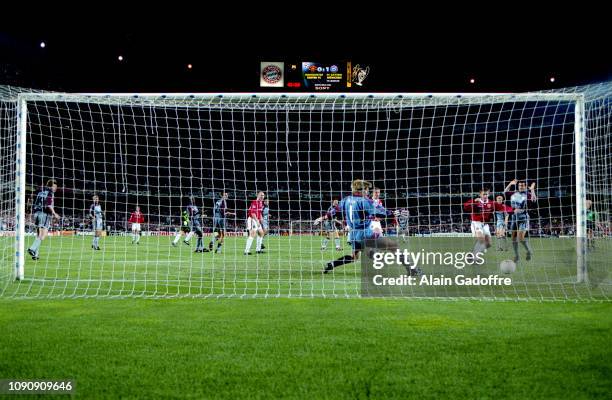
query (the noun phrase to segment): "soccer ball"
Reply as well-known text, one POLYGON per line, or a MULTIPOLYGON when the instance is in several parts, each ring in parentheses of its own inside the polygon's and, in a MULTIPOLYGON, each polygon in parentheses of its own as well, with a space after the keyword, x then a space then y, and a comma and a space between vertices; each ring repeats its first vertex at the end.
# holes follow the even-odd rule
POLYGON ((515 272, 516 270, 516 265, 514 261, 510 260, 505 260, 500 263, 500 269, 502 273, 506 274, 510 274, 515 272))

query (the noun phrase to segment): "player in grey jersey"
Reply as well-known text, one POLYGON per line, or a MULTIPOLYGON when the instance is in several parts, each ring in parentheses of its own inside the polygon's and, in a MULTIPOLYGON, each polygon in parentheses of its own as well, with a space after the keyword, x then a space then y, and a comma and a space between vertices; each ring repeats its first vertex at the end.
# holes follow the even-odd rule
POLYGON ((513 211, 510 220, 510 229, 512 236, 512 241, 513 249, 515 254, 514 261, 518 262, 520 258, 518 250, 518 245, 519 241, 525 248, 527 262, 531 259, 533 252, 530 246, 527 235, 529 228, 529 217, 528 210, 536 204, 537 198, 535 191, 536 183, 534 182, 527 188, 527 181, 520 181, 513 179, 507 186, 505 190, 507 198, 510 198, 510 204, 513 211), (510 188, 515 187, 516 191, 511 193, 510 188))
POLYGON ((264 202, 264 206, 262 210, 262 227, 264 234, 262 238, 262 243, 261 248, 265 250, 265 244, 264 246, 263 240, 268 233, 270 224, 269 225, 270 217, 269 199, 265 199, 264 202))
POLYGON ((409 224, 410 214, 409 210, 404 208, 404 209, 397 210, 393 213, 396 219, 396 228, 397 236, 405 239, 409 234, 409 224))
POLYGON ((332 218, 331 215, 335 212, 339 205, 339 201, 336 199, 334 199, 331 205, 323 216, 315 221, 314 226, 319 225, 322 221, 321 228, 322 229, 321 234, 326 236, 322 239, 321 250, 324 251, 327 249, 327 245, 333 236, 335 243, 335 247, 338 252, 342 250, 340 243, 340 236, 338 231, 338 227, 342 228, 342 222, 335 218, 332 218))
POLYGON ((101 205, 99 201, 98 195, 94 195, 92 198, 93 203, 90 207, 89 211, 89 215, 92 220, 92 226, 94 231, 94 235, 92 243, 92 249, 97 250, 101 250, 99 246, 99 240, 102 235, 103 227, 103 213, 101 205))
POLYGON ((235 216, 236 214, 232 212, 227 211, 227 205, 228 193, 223 192, 220 199, 215 202, 213 210, 213 235, 210 243, 209 244, 209 250, 212 251, 214 247, 214 243, 217 242, 217 246, 216 251, 218 254, 221 250, 224 240, 226 229, 226 222, 227 216, 235 216))
POLYGON ((33 260, 39 259, 39 249, 42 242, 47 236, 51 224, 52 218, 59 218, 59 216, 54 209, 54 194, 57 190, 57 182, 51 178, 47 183, 46 187, 38 192, 32 206, 32 214, 37 230, 37 236, 33 243, 27 250, 33 260))

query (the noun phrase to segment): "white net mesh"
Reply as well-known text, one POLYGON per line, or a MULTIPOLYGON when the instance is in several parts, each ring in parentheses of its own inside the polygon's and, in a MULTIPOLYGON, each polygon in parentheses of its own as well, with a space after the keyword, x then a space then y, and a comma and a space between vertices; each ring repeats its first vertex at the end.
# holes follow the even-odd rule
MULTIPOLYGON (((2 237, 1 295, 18 297, 71 296, 360 296, 360 264, 349 263, 323 276, 325 263, 351 251, 343 220, 314 224, 336 200, 348 194, 353 179, 367 179, 380 189, 385 207, 398 215, 382 223, 386 236, 402 235, 417 243, 471 235, 470 217, 462 206, 485 185, 509 204, 504 188, 515 178, 536 184, 537 205, 531 208, 528 235, 534 255, 530 263, 519 264, 511 289, 471 288, 466 298, 609 299, 611 284, 605 257, 610 254, 610 210, 612 191, 610 185, 611 83, 557 92, 510 95, 445 95, 307 96, 241 95, 207 96, 27 95, 26 248, 34 246, 37 217, 31 211, 36 197, 51 177, 58 181, 54 207, 61 218, 49 220, 49 236, 39 244, 36 260, 25 254, 25 280, 14 282, 14 236, 2 237), (576 228, 575 100, 583 93, 586 99, 586 189, 597 219, 587 225, 594 237, 594 250, 588 252, 589 282, 577 282, 576 228), (247 211, 260 190, 269 198, 269 217, 263 252, 256 254, 257 238, 253 242, 250 255, 244 255, 247 244, 247 211), (215 218, 214 204, 227 192, 225 225, 225 237, 219 253, 216 239, 209 253, 196 253, 200 231, 204 250, 209 250, 215 218), (94 194, 101 198, 90 217, 94 194), (142 220, 132 215, 138 206, 142 211, 142 220), (182 212, 188 212, 186 228, 183 224, 182 212), (131 228, 140 221, 140 234, 131 228)), ((1 209, 5 235, 14 235, 16 101, 3 101, 0 116, 2 136, 2 186, 1 209)), ((487 256, 498 261, 510 258, 513 251, 508 239, 499 238, 501 250, 491 249, 487 256)))
POLYGON ((0 255, 1 259, 0 266, 0 294, 4 291, 14 277, 13 270, 15 263, 15 236, 14 232, 15 220, 15 172, 17 125, 17 105, 16 98, 17 94, 11 87, 0 87, 0 255))

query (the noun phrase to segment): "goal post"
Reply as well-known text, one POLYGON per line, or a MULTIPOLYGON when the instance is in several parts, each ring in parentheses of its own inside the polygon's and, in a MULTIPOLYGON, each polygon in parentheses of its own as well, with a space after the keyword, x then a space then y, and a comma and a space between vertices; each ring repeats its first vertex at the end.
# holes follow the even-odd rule
POLYGON ((575 160, 576 182, 576 241, 577 263, 577 283, 587 282, 588 278, 586 260, 586 241, 587 237, 586 220, 586 210, 585 206, 586 198, 585 134, 584 127, 584 120, 585 110, 584 97, 582 96, 575 101, 575 125, 574 129, 575 137, 575 160))
MULTIPOLYGON (((11 98, 15 128, 0 129, 2 143, 13 144, 14 205, 2 201, 0 221, 15 220, 0 231, 0 239, 13 233, 13 281, 0 284, 0 296, 30 297, 117 296, 299 296, 359 296, 359 264, 354 263, 326 277, 320 274, 325 263, 338 254, 321 252, 322 227, 312 225, 337 200, 350 193, 350 181, 363 178, 381 189, 381 199, 390 210, 409 210, 410 236, 422 240, 470 235, 470 222, 462 203, 477 196, 481 186, 490 187, 493 198, 504 193, 505 186, 514 178, 536 184, 538 204, 532 211, 528 233, 536 258, 514 275, 518 285, 505 292, 472 291, 469 297, 563 299, 611 298, 612 282, 598 252, 589 252, 589 236, 594 225, 599 248, 609 255, 612 223, 609 219, 612 196, 610 185, 610 108, 612 83, 605 83, 594 93, 591 87, 532 93, 320 93, 126 94, 22 92, 11 98), (30 260, 27 250, 35 240, 38 223, 30 213, 36 195, 52 177, 60 182, 55 203, 63 219, 51 221, 39 260, 30 260), (201 231, 207 246, 217 246, 215 203, 226 194, 231 215, 224 219, 225 239, 222 252, 194 258, 197 237, 182 231, 182 212, 193 202, 205 217, 190 215, 190 231, 201 231), (262 190, 270 201, 268 229, 262 254, 244 256, 249 205, 262 190), (138 206, 144 212, 142 230, 133 230, 132 215, 138 206), (99 196, 101 207, 98 214, 93 197, 99 196), (594 208, 599 219, 589 226, 594 208), (587 199, 593 199, 594 207, 587 209, 587 199), (590 274, 596 264, 593 284, 590 274), (198 217, 200 228, 192 223, 198 217)), ((512 247, 490 257, 512 258, 512 247)), ((340 229, 343 251, 350 252, 346 237, 340 229)), ((395 227, 386 226, 385 231, 393 236, 395 227)), ((9 241, 1 240, 4 255, 9 241)))
POLYGON ((15 172, 16 175, 15 180, 16 184, 15 189, 15 209, 16 213, 15 218, 15 233, 16 237, 15 244, 16 248, 15 255, 15 280, 23 280, 25 276, 25 240, 26 186, 26 152, 27 130, 27 100, 19 97, 17 101, 18 105, 17 116, 18 120, 17 125, 18 130, 17 135, 16 151, 15 172))

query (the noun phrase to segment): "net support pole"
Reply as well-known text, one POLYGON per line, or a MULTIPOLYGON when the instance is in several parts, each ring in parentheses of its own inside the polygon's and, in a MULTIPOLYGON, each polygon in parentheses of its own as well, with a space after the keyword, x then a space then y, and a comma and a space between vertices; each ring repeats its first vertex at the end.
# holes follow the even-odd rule
POLYGON ((577 272, 577 282, 584 283, 588 282, 586 251, 586 241, 587 237, 586 226, 586 184, 585 151, 585 103, 584 98, 576 99, 575 108, 575 127, 574 131, 575 137, 575 155, 576 177, 576 228, 577 272))
POLYGON ((15 253, 15 280, 23 280, 25 270, 24 266, 25 262, 25 212, 26 192, 25 188, 26 168, 26 144, 27 122, 27 104, 25 99, 19 98, 18 103, 18 130, 17 134, 16 155, 15 204, 16 208, 15 233, 16 239, 15 244, 16 248, 15 253))

